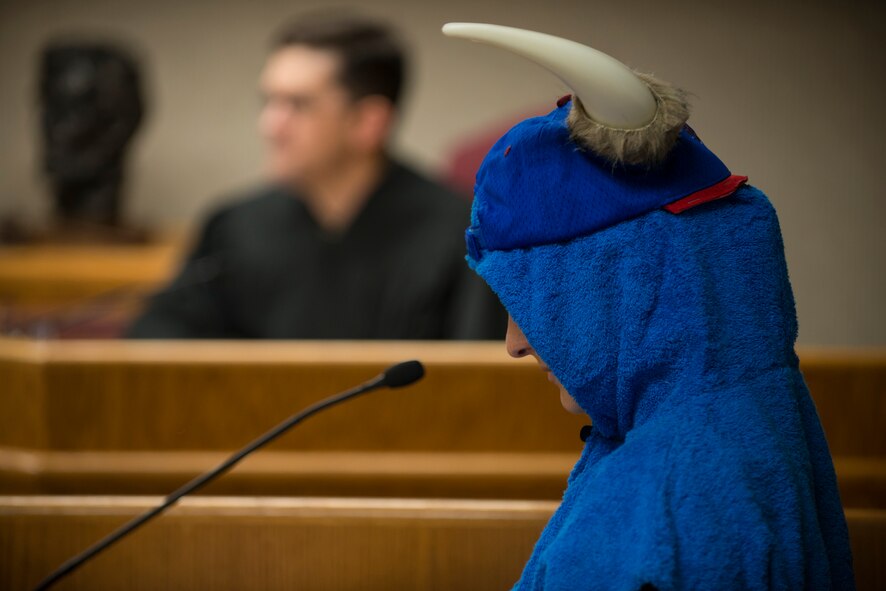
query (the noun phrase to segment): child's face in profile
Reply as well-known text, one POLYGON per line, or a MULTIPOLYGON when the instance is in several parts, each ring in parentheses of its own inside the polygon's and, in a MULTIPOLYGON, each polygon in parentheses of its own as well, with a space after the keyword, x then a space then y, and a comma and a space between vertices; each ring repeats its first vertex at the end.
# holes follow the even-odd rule
POLYGON ((522 331, 509 315, 506 339, 506 348, 510 356, 517 358, 528 356, 534 357, 542 370, 546 372, 549 380, 558 387, 560 394, 560 401, 562 406, 569 412, 575 414, 583 414, 584 412, 568 392, 557 379, 529 343, 522 331))

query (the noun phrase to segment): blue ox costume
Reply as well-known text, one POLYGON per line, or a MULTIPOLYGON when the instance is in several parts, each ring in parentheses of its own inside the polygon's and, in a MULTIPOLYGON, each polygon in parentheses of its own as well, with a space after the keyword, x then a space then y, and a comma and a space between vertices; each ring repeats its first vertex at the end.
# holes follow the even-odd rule
POLYGON ((572 88, 576 96, 562 99, 551 114, 519 123, 492 148, 478 174, 471 226, 467 233, 468 263, 495 291, 536 352, 593 422, 559 508, 545 529, 515 589, 581 590, 850 589, 854 587, 847 531, 828 448, 794 352, 796 317, 776 214, 766 197, 728 169, 685 124, 688 113, 684 96, 668 84, 634 72, 602 53, 556 37, 490 25, 450 24, 443 32, 507 48, 552 69, 572 88))

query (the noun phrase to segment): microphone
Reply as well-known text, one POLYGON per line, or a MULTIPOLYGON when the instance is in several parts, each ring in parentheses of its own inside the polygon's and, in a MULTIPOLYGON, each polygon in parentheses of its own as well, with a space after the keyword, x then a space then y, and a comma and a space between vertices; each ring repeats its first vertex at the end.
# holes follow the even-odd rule
POLYGON ((414 360, 399 363, 391 367, 382 374, 383 383, 382 385, 393 389, 407 386, 421 379, 424 375, 424 368, 420 361, 414 360))
POLYGON ((184 496, 199 489, 229 470, 248 455, 277 438, 295 425, 320 411, 370 391, 382 388, 401 388, 416 382, 424 376, 424 367, 418 360, 412 360, 396 364, 371 380, 359 386, 316 402, 282 422, 235 453, 217 467, 195 478, 165 498, 162 503, 128 522, 81 553, 67 560, 35 587, 35 591, 42 591, 49 588, 57 582, 115 543, 167 509, 184 496))

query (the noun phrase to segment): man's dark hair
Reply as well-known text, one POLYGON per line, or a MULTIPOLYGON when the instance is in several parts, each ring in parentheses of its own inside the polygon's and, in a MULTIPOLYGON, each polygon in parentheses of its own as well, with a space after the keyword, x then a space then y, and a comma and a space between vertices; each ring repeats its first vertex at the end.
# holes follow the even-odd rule
POLYGON ((404 79, 405 59, 403 48, 394 33, 383 24, 353 15, 314 15, 298 19, 281 29, 272 44, 272 49, 277 50, 293 46, 304 46, 314 49, 330 51, 338 55, 341 61, 339 80, 354 100, 373 95, 383 96, 396 105, 400 97, 404 79))

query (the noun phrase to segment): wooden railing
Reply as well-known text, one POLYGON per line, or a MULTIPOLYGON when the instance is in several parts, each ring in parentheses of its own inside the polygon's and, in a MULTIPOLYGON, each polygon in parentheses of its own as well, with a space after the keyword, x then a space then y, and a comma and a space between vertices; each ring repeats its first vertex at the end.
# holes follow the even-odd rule
MULTIPOLYGON (((508 590, 517 579, 539 533, 557 504, 549 501, 493 501, 198 497, 185 501, 73 574, 58 589, 110 590, 203 589, 246 590, 260 589, 363 590, 508 590)), ((26 497, 0 497, 0 589, 28 589, 70 556, 161 499, 138 497, 26 497)), ((883 589, 886 582, 886 563, 882 560, 886 528, 886 511, 851 510, 847 512, 859 591, 883 589)))
MULTIPOLYGON (((499 343, 170 343, 84 342, 42 343, 0 339, 0 494, 159 494, 171 490, 306 404, 369 378, 394 361, 417 357, 427 365, 427 378, 411 389, 374 393, 310 420, 206 490, 215 494, 398 496, 560 499, 567 473, 582 448, 577 432, 585 420, 563 412, 551 387, 532 362, 509 359, 499 343)), ((846 507, 886 507, 886 384, 886 352, 801 350, 802 366, 822 418, 835 461, 846 507)))
MULTIPOLYGON (((427 378, 411 389, 374 393, 310 420, 215 483, 205 496, 191 497, 60 585, 60 589, 304 588, 309 589, 506 589, 516 580, 533 544, 561 494, 569 471, 582 447, 577 432, 585 420, 563 412, 550 385, 530 361, 514 361, 495 343, 213 343, 41 342, 0 339, 0 495, 0 568, 0 589, 27 589, 61 561, 160 499, 122 495, 165 494, 308 403, 365 380, 395 361, 419 357, 427 366, 427 378)), ((802 366, 820 414, 834 457, 850 527, 860 590, 886 587, 886 437, 886 353, 881 351, 800 350, 802 366)))

